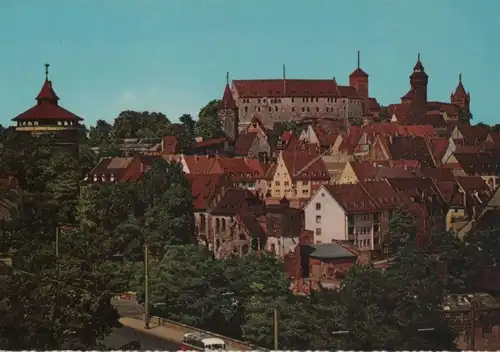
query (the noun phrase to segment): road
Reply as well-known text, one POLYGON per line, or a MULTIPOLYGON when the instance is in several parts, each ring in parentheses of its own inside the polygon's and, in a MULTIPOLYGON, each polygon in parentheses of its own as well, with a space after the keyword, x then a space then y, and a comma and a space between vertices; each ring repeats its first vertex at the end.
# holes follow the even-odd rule
POLYGON ((103 341, 107 348, 112 349, 117 349, 133 340, 138 340, 141 344, 141 351, 151 350, 176 351, 180 349, 179 343, 174 343, 127 327, 122 327, 117 329, 103 340, 103 341))
MULTIPOLYGON (((117 349, 133 340, 141 341, 141 350, 160 350, 175 351, 179 350, 179 344, 162 339, 134 329, 123 326, 122 328, 116 329, 109 335, 103 341, 106 346, 111 349, 117 349)), ((112 300, 112 304, 117 310, 120 316, 138 319, 141 319, 145 309, 135 301, 117 300, 112 300)))

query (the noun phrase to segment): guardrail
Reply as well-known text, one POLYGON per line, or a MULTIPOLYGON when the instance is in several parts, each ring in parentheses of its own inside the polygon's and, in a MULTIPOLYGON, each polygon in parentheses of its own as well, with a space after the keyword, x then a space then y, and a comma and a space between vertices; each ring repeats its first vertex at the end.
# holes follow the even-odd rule
MULTIPOLYGON (((215 338, 219 338, 225 341, 227 350, 231 350, 250 351, 269 351, 271 350, 254 345, 250 343, 231 338, 218 334, 190 326, 177 322, 167 319, 155 316, 149 315, 150 323, 155 323, 160 326, 179 331, 183 334, 195 332, 198 332, 215 338)), ((142 313, 142 318, 144 319, 146 313, 142 313)))

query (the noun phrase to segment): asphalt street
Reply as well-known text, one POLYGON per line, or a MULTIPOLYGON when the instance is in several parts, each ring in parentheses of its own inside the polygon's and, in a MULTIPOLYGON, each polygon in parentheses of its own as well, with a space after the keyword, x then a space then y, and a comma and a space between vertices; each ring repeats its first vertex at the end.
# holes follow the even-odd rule
MULTIPOLYGON (((117 349, 133 340, 141 341, 141 351, 150 350, 178 351, 180 347, 178 343, 168 341, 128 327, 123 326, 122 328, 116 329, 108 336, 103 340, 104 344, 110 349, 117 349)), ((130 318, 141 319, 145 309, 135 301, 117 300, 112 300, 112 304, 117 310, 121 317, 126 317, 130 318)))
POLYGON ((180 348, 179 344, 165 340, 131 328, 126 327, 122 327, 117 329, 103 340, 103 343, 110 349, 117 349, 133 340, 138 340, 141 344, 141 351, 151 350, 178 351, 180 348))

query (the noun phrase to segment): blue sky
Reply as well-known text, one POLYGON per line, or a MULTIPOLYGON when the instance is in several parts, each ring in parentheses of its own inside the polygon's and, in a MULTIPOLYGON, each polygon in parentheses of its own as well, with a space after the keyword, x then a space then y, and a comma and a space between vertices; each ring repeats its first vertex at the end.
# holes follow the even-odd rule
POLYGON ((361 66, 370 76, 370 94, 384 104, 395 102, 408 91, 410 74, 419 51, 429 77, 429 99, 448 101, 462 71, 465 88, 471 92, 473 118, 490 123, 500 123, 498 89, 500 78, 500 1, 430 0, 409 1, 399 0, 149 0, 0 0, 0 40, 2 47, 0 58, 0 124, 8 124, 10 119, 30 107, 43 82, 44 62, 49 62, 52 82, 63 106, 85 118, 87 124, 92 124, 99 118, 111 121, 123 109, 162 111, 173 121, 183 113, 196 114, 205 103, 222 95, 227 70, 233 79, 266 78, 280 78, 284 62, 289 78, 336 78, 339 83, 346 84, 350 73, 356 66, 356 50, 361 49, 361 66))

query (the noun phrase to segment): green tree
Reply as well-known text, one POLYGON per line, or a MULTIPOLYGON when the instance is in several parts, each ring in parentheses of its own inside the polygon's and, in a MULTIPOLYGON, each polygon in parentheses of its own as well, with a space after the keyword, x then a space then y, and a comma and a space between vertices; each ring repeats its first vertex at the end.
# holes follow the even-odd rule
POLYGON ((113 130, 113 136, 115 139, 136 138, 162 138, 170 122, 164 114, 155 112, 139 112, 128 110, 122 112, 114 119, 113 130))
POLYGON ((458 108, 458 113, 459 121, 463 122, 468 123, 473 119, 473 114, 465 109, 463 108, 458 108))
POLYGON ((95 126, 91 126, 89 130, 89 141, 91 146, 100 146, 107 142, 109 142, 112 138, 113 126, 104 120, 98 119, 95 126))
POLYGON ((384 246, 388 249, 390 253, 396 253, 402 245, 404 245, 415 240, 417 231, 415 219, 408 209, 407 207, 402 207, 395 210, 390 217, 389 222, 387 237, 384 242, 386 242, 384 246))
POLYGON ((45 175, 47 182, 46 186, 48 194, 51 200, 58 209, 58 215, 57 219, 58 223, 63 224, 74 223, 76 220, 76 206, 79 193, 79 185, 81 177, 78 161, 72 156, 65 152, 60 152, 52 155, 45 171, 45 175))
POLYGON ((175 163, 170 163, 163 160, 159 160, 154 162, 151 169, 144 175, 139 184, 139 197, 146 210, 145 211, 143 221, 143 227, 147 240, 160 248, 170 245, 175 245, 192 243, 196 242, 194 231, 194 218, 193 213, 191 188, 183 172, 181 164, 175 163))
POLYGON ((350 126, 357 126, 359 127, 363 125, 364 123, 363 118, 360 116, 353 116, 348 118, 350 126))
POLYGON ((335 328, 347 332, 338 338, 338 347, 342 349, 384 350, 447 349, 457 348, 454 343, 455 335, 449 328, 440 306, 441 300, 440 281, 426 265, 427 258, 417 251, 413 256, 408 254, 405 258, 419 259, 416 263, 409 263, 405 260, 397 264, 385 273, 371 266, 355 266, 349 270, 341 285, 339 302, 336 316, 338 320, 335 328), (435 329, 429 333, 426 329, 435 329))
POLYGON ((376 119, 377 122, 390 122, 390 120, 391 120, 389 111, 387 107, 381 107, 378 117, 376 119))
POLYGON ((219 110, 220 100, 215 99, 211 101, 204 107, 200 110, 196 124, 196 134, 204 139, 218 138, 223 135, 222 129, 222 125, 220 119, 218 115, 219 110))
POLYGON ((193 118, 190 114, 183 114, 179 119, 182 124, 182 134, 175 136, 178 138, 181 148, 184 153, 189 152, 195 138, 196 128, 196 123, 193 118))

